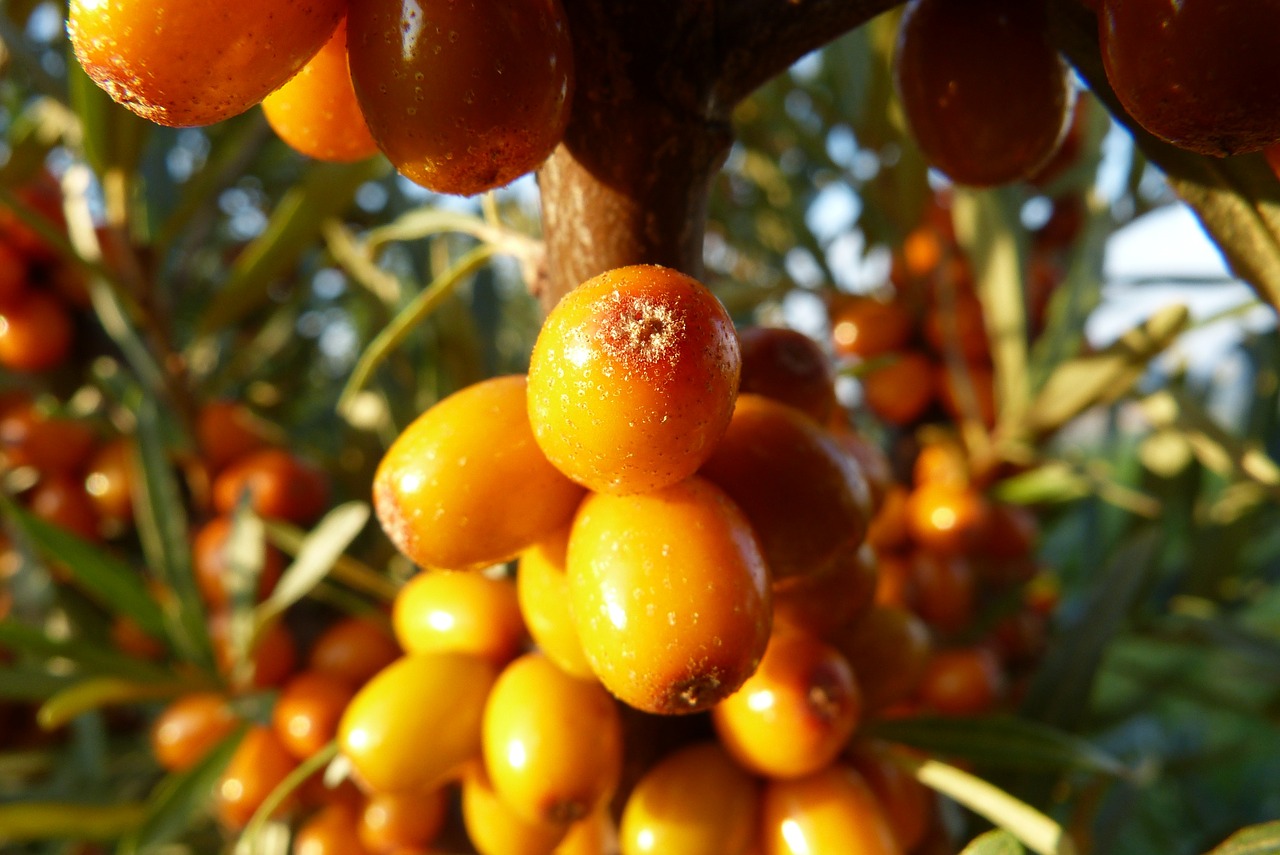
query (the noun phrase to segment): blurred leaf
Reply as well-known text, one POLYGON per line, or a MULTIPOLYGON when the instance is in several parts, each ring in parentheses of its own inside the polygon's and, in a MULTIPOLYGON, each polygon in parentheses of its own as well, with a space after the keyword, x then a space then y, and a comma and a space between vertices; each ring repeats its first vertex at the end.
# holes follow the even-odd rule
POLYGON ((217 783, 249 727, 247 723, 239 727, 193 767, 183 772, 170 774, 156 786, 147 802, 146 817, 136 830, 121 842, 120 855, 141 855, 176 839, 189 827, 193 820, 209 803, 216 790, 217 783))
POLYGON ((1127 393, 1145 373, 1149 362, 1173 343, 1189 322, 1190 314, 1184 305, 1163 307, 1103 350, 1071 359, 1057 366, 1031 404, 1026 414, 1025 428, 1035 435, 1047 435, 1095 405, 1114 402, 1127 393))
POLYGON ((142 501, 135 502, 137 531, 151 570, 175 594, 165 611, 168 635, 186 659, 212 669, 213 657, 202 602, 194 577, 186 505, 167 453, 170 443, 163 417, 154 400, 143 396, 136 403, 138 461, 142 476, 137 485, 142 501))
POLYGON ((136 168, 147 138, 155 126, 113 101, 109 95, 89 78, 68 47, 67 73, 71 107, 78 116, 82 127, 81 142, 86 160, 100 177, 114 171, 132 173, 136 168))
POLYGON ((41 98, 35 100, 14 118, 7 132, 8 158, 0 169, 0 184, 7 187, 20 186, 40 173, 51 150, 68 138, 78 135, 79 127, 75 115, 61 103, 49 98, 41 98))
POLYGON ((1207 855, 1275 855, 1280 852, 1280 821, 1273 821, 1244 828, 1231 835, 1227 840, 1210 851, 1207 855))
POLYGON ((61 802, 39 802, 20 801, 0 805, 0 845, 30 841, 54 840, 83 841, 108 841, 116 839, 138 827, 145 813, 145 806, 141 804, 95 805, 61 802))
POLYGON ((1001 501, 1025 505, 1073 501, 1091 494, 1090 480, 1072 466, 1062 461, 1048 461, 1035 468, 1001 480, 993 489, 993 496, 1001 501))
POLYGON ((1083 739, 1039 723, 1011 717, 947 718, 913 718, 889 719, 870 725, 870 734, 876 737, 913 746, 927 752, 970 761, 984 766, 1054 772, 1070 770, 1084 770, 1123 777, 1129 772, 1120 761, 1083 739))
MULTIPOLYGON (((392 602, 399 590, 399 586, 385 574, 343 553, 337 556, 329 572, 333 579, 384 602, 392 602)), ((267 534, 271 543, 292 555, 298 555, 307 537, 306 533, 295 527, 277 520, 266 521, 267 534)))
POLYGON ((172 677, 166 670, 130 657, 108 645, 87 640, 53 638, 41 630, 10 619, 0 621, 0 646, 44 658, 66 658, 88 673, 105 674, 146 681, 167 681, 172 677))
POLYGON ((301 542, 294 561, 287 569, 268 598, 259 605, 255 614, 255 628, 259 631, 284 612, 287 608, 307 595, 314 586, 329 573, 339 558, 364 527, 370 517, 370 506, 361 502, 349 502, 332 509, 301 542))
POLYGON ((52 730, 70 721, 81 714, 108 706, 171 698, 194 689, 189 681, 171 681, 164 682, 127 680, 115 677, 95 677, 80 681, 59 691, 45 702, 37 711, 37 722, 44 730, 52 730))
POLYGON ((1088 709, 1087 700, 1090 696, 1099 665, 1109 644, 1123 625, 1153 563, 1160 541, 1159 530, 1146 529, 1132 536, 1114 551, 1110 560, 1092 580, 1092 590, 1079 613, 1082 617, 1072 625, 1062 626, 1060 637, 1071 642, 1056 645, 1047 655, 1028 691, 1021 712, 1031 719, 1068 730, 1074 730, 1088 709))
POLYGON ((138 571, 106 551, 31 513, 0 493, 0 508, 19 525, 37 551, 66 569, 76 585, 113 613, 130 618, 146 633, 156 638, 165 638, 165 623, 161 609, 152 597, 138 571))
POLYGON ((1013 835, 1028 848, 1042 855, 1074 855, 1077 850, 1072 840, 1063 828, 1051 818, 986 781, 959 769, 932 759, 920 759, 900 753, 894 755, 894 760, 910 770, 919 781, 982 816, 1013 835))
POLYGON ((33 701, 41 701, 52 696, 77 678, 73 676, 54 674, 42 669, 19 666, 0 668, 0 698, 12 700, 33 701))
POLYGON ((979 836, 973 840, 961 851, 959 855, 1024 855, 1025 849, 1014 835, 1002 829, 993 829, 979 836))
POLYGON ((303 179, 286 193, 272 213, 265 230, 244 249, 232 267, 227 280, 201 316, 199 328, 203 334, 209 334, 234 323, 266 302, 268 289, 277 280, 288 276, 302 254, 317 246, 323 223, 345 211, 359 186, 383 173, 388 165, 382 158, 372 158, 353 164, 313 164, 303 179))
POLYGON ((331 741, 300 763, 265 798, 246 825, 237 848, 256 855, 264 855, 269 849, 271 818, 290 795, 338 756, 338 745, 336 741, 331 741))
POLYGON ((1162 390, 1142 400, 1142 411, 1157 429, 1177 429, 1205 467, 1223 476, 1247 478, 1268 489, 1274 498, 1280 498, 1280 467, 1266 452, 1259 441, 1234 438, 1212 418, 1202 405, 1184 393, 1174 390, 1162 390))
POLYGON ((1170 187, 1190 205, 1235 274, 1249 283, 1263 300, 1280 310, 1280 184, 1261 154, 1216 158, 1199 155, 1170 145, 1146 132, 1123 108, 1108 82, 1100 52, 1096 18, 1077 0, 1054 0, 1051 29, 1060 49, 1115 118, 1129 129, 1142 152, 1165 173, 1170 187))

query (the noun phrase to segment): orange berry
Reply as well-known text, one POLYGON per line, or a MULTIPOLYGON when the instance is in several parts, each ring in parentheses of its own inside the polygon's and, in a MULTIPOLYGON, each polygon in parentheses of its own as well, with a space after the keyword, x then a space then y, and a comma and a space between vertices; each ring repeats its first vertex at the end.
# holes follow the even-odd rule
POLYGON ((430 571, 417 574, 400 591, 393 606, 393 623, 400 646, 408 653, 451 651, 470 653, 487 659, 500 667, 516 656, 525 641, 526 633, 517 599, 516 586, 510 578, 494 579, 476 573, 430 571))
POLYGON ((861 855, 901 855, 902 851, 881 806, 863 778, 849 766, 834 764, 807 777, 793 780, 774 780, 766 784, 762 802, 763 855, 810 855, 814 853, 857 853, 861 855))
POLYGON ((97 510, 99 518, 105 523, 120 528, 132 520, 135 471, 133 442, 125 437, 118 437, 99 448, 88 462, 84 482, 84 489, 97 510))
POLYGON ((546 319, 533 350, 529 373, 529 414, 536 438, 549 460, 575 480, 598 492, 625 493, 648 491, 671 485, 694 473, 714 449, 729 424, 740 377, 741 354, 729 313, 702 284, 674 269, 639 264, 610 271, 585 282, 563 298, 546 319))
POLYGON ((843 452, 853 459, 860 469, 869 489, 871 505, 872 509, 878 509, 895 481, 891 462, 886 454, 879 446, 848 427, 838 426, 831 430, 831 435, 843 452))
POLYGON ((787 627, 774 631, 758 668, 738 691, 712 708, 712 719, 721 744, 736 761, 750 771, 774 778, 796 778, 815 772, 834 761, 860 721, 862 704, 859 688, 847 659, 835 648, 803 630, 787 627))
POLYGON ((853 297, 839 305, 832 317, 832 340, 835 351, 841 355, 869 359, 903 349, 909 344, 914 333, 915 321, 907 309, 900 301, 884 301, 869 297, 853 297))
POLYGON ((50 475, 41 479, 28 497, 29 509, 38 517, 86 540, 97 540, 99 536, 99 521, 96 508, 80 481, 64 475, 50 475))
POLYGON ((534 823, 520 816, 496 793, 486 775, 482 764, 474 763, 467 769, 462 785, 462 816, 469 840, 479 855, 551 855, 568 833, 569 825, 553 823, 534 823))
POLYGON ((866 538, 866 542, 874 548, 879 555, 903 551, 911 547, 911 535, 907 515, 908 499, 911 492, 903 485, 894 483, 886 493, 876 513, 869 522, 866 538))
POLYGON ((558 0, 531 3, 509 1, 491 5, 424 0, 407 5, 397 0, 371 0, 350 5, 348 48, 351 74, 362 112, 375 139, 397 169, 409 179, 439 193, 474 195, 506 184, 541 165, 561 139, 568 121, 574 79, 572 50, 565 13, 558 0))
POLYGON ((252 509, 265 519, 276 519, 304 525, 314 521, 327 507, 329 500, 329 481, 322 472, 284 449, 267 448, 239 459, 218 475, 213 484, 214 507, 219 514, 231 514, 247 491, 252 509))
POLYGON ((281 139, 298 152, 321 161, 353 162, 378 154, 377 145, 369 131, 357 101, 348 65, 346 20, 345 16, 327 42, 292 79, 263 99, 262 107, 269 124, 281 139))
POLYGON ((830 567, 820 574, 798 578, 790 582, 774 586, 774 622, 808 630, 821 637, 828 637, 841 627, 855 620, 873 604, 879 576, 878 562, 872 549, 864 545, 837 557, 830 567))
POLYGON ((13 247, 9 241, 0 236, 0 307, 17 300, 24 296, 27 290, 29 274, 26 259, 13 247))
POLYGON ((268 688, 280 685, 292 672, 297 660, 296 645, 288 628, 281 622, 277 621, 271 624, 259 638, 253 650, 249 652, 248 662, 244 673, 232 673, 235 665, 232 647, 230 614, 225 611, 218 611, 211 615, 209 621, 210 634, 218 667, 223 674, 230 676, 236 684, 256 688, 268 688))
POLYGON ((366 855, 367 851, 357 833, 356 816, 346 804, 334 803, 323 807, 299 826, 292 839, 292 855, 366 855))
POLYGON ((181 696, 169 704, 155 719, 150 729, 150 741, 152 752, 160 766, 171 772, 183 771, 197 764, 214 748, 235 730, 239 720, 225 697, 214 692, 199 692, 181 696))
POLYGON ((446 791, 440 787, 426 790, 375 794, 370 797, 359 818, 358 831, 360 842, 374 855, 390 855, 404 849, 419 849, 427 846, 439 835, 445 824, 448 805, 446 791))
POLYGON ((869 493, 855 462, 815 423, 789 406, 759 395, 741 394, 728 429, 699 474, 722 489, 746 515, 758 537, 774 580, 824 572, 838 556, 856 547, 864 536, 869 508, 869 493))
POLYGON ((210 5, 148 0, 114 0, 108 4, 91 0, 71 0, 67 29, 77 58, 90 77, 120 103, 149 121, 176 127, 212 124, 247 110, 294 75, 325 42, 342 16, 345 3, 340 0, 294 3, 272 1, 265 4, 210 5))
MULTIPOLYGON (((243 828, 271 793, 296 768, 297 762, 288 752, 270 727, 256 725, 248 729, 215 787, 217 816, 225 827, 235 830, 243 828)), ((285 809, 289 802, 288 798, 280 809, 285 809)))
POLYGON ((876 740, 861 740, 854 743, 847 754, 847 760, 866 782, 884 809, 885 816, 903 851, 913 851, 924 838, 932 824, 934 801, 933 793, 890 757, 888 744, 876 740))
POLYGON ((272 724, 281 742, 291 754, 301 761, 322 750, 336 735, 338 723, 355 690, 348 684, 329 675, 307 671, 294 676, 282 687, 272 711, 272 724))
POLYGON ((928 627, 911 612, 903 608, 876 606, 834 639, 833 643, 847 658, 857 678, 866 710, 872 713, 909 698, 918 685, 931 652, 932 643, 928 627))
POLYGON ((703 742, 680 748, 649 769, 633 788, 623 809, 619 837, 621 855, 656 855, 661 852, 676 855, 748 855, 756 843, 760 795, 757 781, 733 761, 717 743, 703 742))
POLYGON ((817 342, 797 330, 771 327, 749 327, 739 331, 742 362, 740 392, 758 394, 792 406, 823 425, 829 421, 837 407, 834 372, 830 360, 817 342))
POLYGON ((540 653, 530 653, 509 664, 494 683, 483 717, 483 754, 486 771, 496 792, 519 816, 533 823, 567 824, 582 819, 608 801, 619 783, 623 756, 622 725, 614 699, 594 680, 580 680, 565 674, 540 653))
POLYGON ((355 696, 341 718, 338 737, 341 752, 350 760, 357 779, 374 792, 420 790, 436 786, 468 761, 478 757, 481 749, 481 725, 485 702, 496 675, 493 665, 479 657, 458 653, 429 653, 402 657, 375 676, 355 696), (429 737, 432 750, 424 753, 412 749, 429 737))
POLYGON ((379 622, 371 618, 347 617, 330 624, 314 642, 306 666, 311 670, 332 675, 357 688, 362 685, 401 655, 401 651, 392 634, 379 622))
POLYGON ((907 519, 913 539, 921 546, 930 551, 946 554, 960 554, 972 551, 980 544, 986 525, 987 503, 982 495, 969 487, 937 482, 927 482, 916 487, 910 494, 907 504, 907 519))
POLYGON ((1028 178, 1053 156, 1065 133, 1075 95, 1066 65, 1049 39, 1043 6, 1018 0, 972 0, 959 4, 945 0, 910 0, 903 17, 894 62, 894 76, 911 133, 929 160, 955 182, 986 187, 1028 178))
POLYGON ((49 370, 63 363, 70 353, 73 342, 73 325, 68 310, 57 298, 43 291, 30 291, 0 306, 0 365, 17 372, 39 372, 49 370))
POLYGON ((215 400, 202 405, 198 411, 195 428, 197 441, 201 454, 212 470, 218 472, 231 463, 268 447, 269 443, 265 426, 243 405, 233 400, 215 400))
POLYGON ((924 324, 925 337, 937 354, 947 356, 954 352, 968 362, 979 362, 990 358, 990 347, 987 335, 982 305, 977 296, 968 292, 961 292, 954 295, 951 306, 947 306, 940 300, 934 302, 925 317, 924 324))
POLYGON ((969 484, 970 476, 968 459, 963 446, 958 441, 948 438, 927 441, 920 449, 913 464, 912 475, 913 483, 918 486, 928 483, 943 483, 955 486, 964 487, 969 484))
POLYGON ((520 374, 486 380, 451 395, 424 412, 399 436, 384 456, 375 476, 373 498, 384 531, 404 554, 423 567, 455 570, 472 569, 511 559, 520 551, 567 524, 584 492, 550 464, 534 439, 527 409, 526 378, 520 374))
MULTIPOLYGON (((225 515, 213 518, 198 530, 193 541, 193 571, 198 588, 205 602, 214 609, 225 609, 230 603, 232 597, 227 583, 234 583, 239 569, 233 566, 227 554, 228 541, 232 531, 232 516, 225 515)), ((263 542, 261 567, 258 574, 254 601, 260 601, 271 593, 283 572, 285 559, 282 552, 263 542)))
POLYGON ((963 556, 942 554, 919 549, 911 558, 911 571, 915 592, 914 603, 917 614, 939 632, 954 634, 971 625, 974 619, 976 592, 974 574, 970 564, 963 556))
POLYGON ((919 686, 920 700, 939 714, 960 716, 984 714, 993 710, 1005 692, 1005 677, 999 661, 991 651, 985 648, 961 648, 936 651, 930 658, 922 675, 919 686))
POLYGON ((914 611, 917 603, 917 588, 910 557, 898 554, 888 554, 880 557, 878 565, 879 572, 874 597, 874 605, 897 607, 914 611))
POLYGON ((591 493, 582 505, 570 534, 567 561, 573 610, 586 657, 607 689, 637 709, 666 714, 698 712, 734 692, 754 670, 768 640, 771 616, 770 582, 767 568, 749 524, 724 493, 709 482, 694 477, 658 491, 622 496, 591 493))
POLYGON ((167 651, 165 643, 143 631, 137 622, 126 616, 118 615, 113 619, 110 630, 111 643, 119 651, 129 656, 142 660, 156 661, 162 659, 167 651))
POLYGON ((584 679, 594 679, 595 675, 585 655, 572 610, 569 581, 566 569, 566 555, 570 528, 567 527, 522 553, 519 560, 516 583, 519 607, 525 623, 534 642, 546 657, 567 674, 584 679))
POLYGON ((886 355, 887 363, 863 375, 861 379, 866 406, 878 417, 891 425, 906 426, 915 421, 925 413, 935 397, 935 370, 933 362, 925 355, 913 350, 886 355))

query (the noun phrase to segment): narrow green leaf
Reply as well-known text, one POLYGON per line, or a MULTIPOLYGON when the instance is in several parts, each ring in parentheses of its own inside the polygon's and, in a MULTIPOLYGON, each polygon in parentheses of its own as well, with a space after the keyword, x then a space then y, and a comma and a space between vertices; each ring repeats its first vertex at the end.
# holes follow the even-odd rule
POLYGON ((141 855, 179 837, 191 824, 194 819, 210 802, 218 781, 249 727, 247 723, 242 725, 189 770, 167 776, 153 791, 146 805, 146 816, 133 833, 123 840, 120 849, 122 855, 141 855))
POLYGON ((993 495, 1001 501, 1022 504, 1058 503, 1075 500, 1089 495, 1091 491, 1088 478, 1067 463, 1059 461, 1048 461, 1037 467, 1002 480, 993 489, 993 495))
POLYGON ((1071 359, 1057 366, 1029 407, 1024 425, 1029 432, 1038 435, 1048 435, 1093 406, 1114 402, 1128 392, 1146 371, 1149 362, 1173 343, 1189 322, 1190 316, 1186 306, 1176 305, 1161 309, 1101 351, 1071 359))
POLYGON ((107 841, 116 839, 138 827, 145 813, 145 805, 134 803, 111 805, 93 805, 64 802, 19 802, 0 805, 0 845, 44 840, 107 841))
POLYGON ((371 158, 354 164, 336 164, 318 163, 312 166, 303 180, 288 191, 275 208, 264 231, 238 257, 219 293, 201 316, 200 332, 209 334, 236 322, 265 302, 269 286, 288 274, 303 253, 318 244, 323 222, 345 211, 361 184, 378 176, 386 169, 385 160, 371 158))
POLYGON ((52 674, 41 668, 16 666, 0 668, 0 699, 31 701, 42 701, 52 696, 75 680, 75 676, 69 675, 52 674))
POLYGON ((331 741, 302 762, 283 779, 263 801, 245 827, 239 843, 250 852, 260 852, 264 850, 260 845, 261 839, 271 817, 291 794, 295 792, 304 782, 332 761, 338 754, 338 745, 336 741, 331 741))
POLYGON ((146 633, 157 638, 165 638, 165 627, 162 611, 147 589, 143 578, 137 570, 104 550, 32 514, 0 493, 0 507, 16 523, 39 553, 63 566, 77 585, 101 605, 114 613, 130 618, 146 633))
POLYGON ((203 605, 194 579, 187 517, 182 494, 167 453, 169 433, 163 423, 163 417, 154 400, 142 396, 136 403, 138 461, 142 476, 138 483, 141 501, 135 502, 138 534, 151 569, 175 594, 165 612, 167 633, 187 659, 212 669, 213 659, 203 605))
POLYGON ((255 626, 259 631, 280 615, 290 606, 304 597, 332 569, 339 558, 364 527, 370 517, 370 506, 361 502, 348 502, 331 510, 303 540, 293 562, 285 572, 270 595, 258 606, 255 616, 255 626))
POLYGON ((86 673, 115 676, 144 681, 168 681, 172 674, 161 668, 129 657, 107 645, 79 639, 54 639, 39 629, 9 619, 0 621, 0 646, 27 653, 40 658, 63 658, 73 662, 86 673))
POLYGON ((1280 852, 1280 820, 1246 827, 1235 832, 1221 844, 1210 851, 1207 855, 1275 855, 1280 852))
POLYGON ((68 49, 67 76, 71 107, 79 117, 82 126, 81 143, 86 160, 100 177, 111 171, 132 172, 136 167, 147 138, 154 125, 142 119, 113 101, 108 94, 91 80, 68 49))
MULTIPOLYGON (((392 602, 400 589, 387 575, 345 554, 336 558, 330 571, 332 578, 353 589, 364 593, 384 602, 392 602)), ((266 521, 267 536, 270 542, 291 555, 298 555, 306 538, 306 533, 295 527, 277 520, 266 521)))
POLYGON ((1083 739, 1046 725, 1022 719, 1005 716, 973 718, 917 718, 884 720, 868 726, 872 736, 913 746, 929 753, 970 761, 988 767, 1053 772, 1084 770, 1123 777, 1129 772, 1120 761, 1083 739))
POLYGON ((984 833, 973 840, 961 851, 960 855, 1024 855, 1026 850, 1015 836, 1006 830, 997 828, 984 833))
POLYGON ((83 713, 109 706, 171 698, 194 689, 189 681, 172 680, 163 682, 128 680, 116 677, 93 677, 78 682, 63 689, 45 702, 37 711, 37 722, 43 729, 52 730, 70 721, 83 713))
POLYGON ((993 785, 967 772, 932 759, 920 759, 904 754, 895 754, 895 760, 911 771, 919 781, 975 812, 1016 837, 1024 846, 1041 855, 1075 855, 1077 849, 1066 831, 1051 818, 993 785))

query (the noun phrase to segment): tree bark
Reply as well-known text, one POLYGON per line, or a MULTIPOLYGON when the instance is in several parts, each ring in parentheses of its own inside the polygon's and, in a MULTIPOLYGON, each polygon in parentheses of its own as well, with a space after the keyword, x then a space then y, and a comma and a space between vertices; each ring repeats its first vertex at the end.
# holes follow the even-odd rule
POLYGON ((805 54, 898 4, 902 0, 564 0, 574 45, 576 92, 565 139, 539 171, 548 278, 537 286, 545 309, 581 282, 608 269, 635 263, 664 264, 700 278, 709 190, 732 144, 731 113, 741 100, 805 54))

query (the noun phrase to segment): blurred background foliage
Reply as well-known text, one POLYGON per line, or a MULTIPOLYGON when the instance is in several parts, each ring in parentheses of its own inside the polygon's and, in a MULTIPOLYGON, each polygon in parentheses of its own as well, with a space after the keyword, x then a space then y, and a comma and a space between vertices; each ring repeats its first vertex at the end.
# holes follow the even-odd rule
MULTIPOLYGON (((889 74, 897 18, 891 12, 806 58, 744 102, 736 116, 737 141, 712 191, 706 278, 740 323, 789 324, 828 342, 831 307, 852 293, 889 293, 895 256, 941 199, 975 268, 986 314, 1014 318, 1023 332, 993 351, 1000 408, 995 428, 961 425, 970 451, 1017 463, 1018 474, 997 481, 996 495, 1033 506, 1043 525, 1039 558, 1061 585, 1051 646, 1022 703, 1024 716, 1086 737, 1125 765, 1125 776, 1009 770, 1008 746, 972 743, 961 758, 1064 823, 1087 851, 1163 855, 1206 851, 1242 826, 1280 817, 1280 507, 1279 342, 1264 282, 1251 292, 1227 275, 1109 282, 1107 260, 1127 228, 1182 204, 1148 154, 1087 90, 1081 93, 1068 159, 1043 181, 983 193, 949 188, 926 164, 906 132, 889 74), (1144 323, 1124 337, 1089 335, 1108 296, 1137 293, 1144 323), (1240 297, 1212 316, 1182 311, 1207 289, 1232 289, 1240 297), (1210 360, 1181 344, 1210 327, 1219 332, 1210 360), (1028 320, 1038 284, 1046 289, 1043 321, 1028 320)), ((524 369, 541 316, 525 282, 538 257, 537 187, 530 177, 481 200, 435 196, 398 177, 382 159, 346 166, 311 164, 274 138, 258 109, 210 128, 176 130, 149 126, 109 102, 70 61, 58 3, 0 2, 0 201, 23 214, 18 190, 45 175, 67 193, 70 230, 61 249, 88 280, 94 309, 78 320, 74 359, 50 375, 3 374, 0 390, 26 389, 71 414, 112 424, 179 456, 190 453, 196 404, 221 396, 241 400, 335 478, 337 499, 366 501, 372 470, 389 440, 429 403, 482 377, 524 369)), ((78 825, 89 839, 135 825, 155 778, 129 706, 69 717, 64 731, 6 740, 0 759, 0 815, 27 802, 67 800, 123 808, 44 820, 78 825)), ((0 673, 0 696, 43 701, 85 675, 161 685, 175 677, 99 648, 108 631, 100 596, 118 578, 104 557, 82 563, 81 594, 52 589, 30 553, 27 572, 13 576, 13 616, 0 624, 0 646, 70 658, 70 671, 13 666, 0 673), (74 630, 53 643, 28 631, 54 617, 74 630)), ((166 793, 165 811, 148 810, 140 847, 180 836, 198 850, 217 838, 184 825, 208 779, 195 774, 166 793)), ((913 441, 862 408, 857 365, 845 364, 840 389, 860 429, 902 459, 913 441)), ((178 573, 174 551, 186 531, 162 513, 141 522, 137 551, 178 573)), ((395 563, 389 545, 366 529, 349 551, 371 568, 395 563)), ((145 465, 153 497, 178 496, 184 488, 160 456, 145 465)), ((325 608, 359 606, 358 589, 333 580, 325 608)), ((55 842, 4 847, 9 851, 81 851, 55 842)), ((1129 252, 1161 253, 1159 236, 1129 252)), ((17 524, 17 506, 5 504, 6 524, 17 524)))

